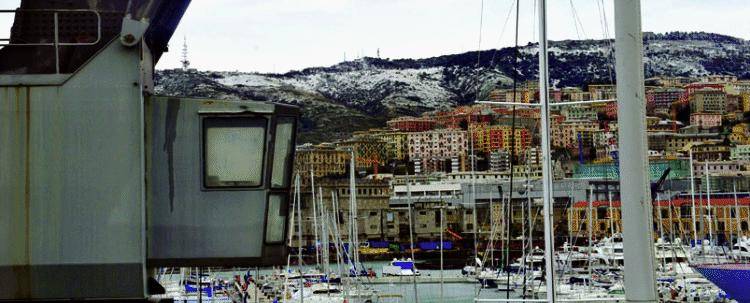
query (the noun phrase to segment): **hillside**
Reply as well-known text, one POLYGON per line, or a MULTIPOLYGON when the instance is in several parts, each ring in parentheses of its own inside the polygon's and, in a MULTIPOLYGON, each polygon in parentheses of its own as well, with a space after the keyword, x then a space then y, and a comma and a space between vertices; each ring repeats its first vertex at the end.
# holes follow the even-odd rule
MULTIPOLYGON (((481 51, 477 65, 477 51, 420 59, 397 59, 363 58, 326 67, 316 67, 280 74, 265 74, 236 72, 164 70, 157 73, 157 92, 163 94, 199 97, 253 99, 295 104, 302 107, 303 115, 300 142, 318 142, 346 138, 354 131, 383 126, 387 119, 400 115, 417 115, 426 111, 470 103, 478 98, 483 100, 492 88, 509 86, 512 80, 514 50, 510 48, 481 51)), ((717 34, 672 32, 664 34, 644 33, 645 77, 660 75, 669 76, 699 76, 711 74, 728 74, 750 79, 750 42, 741 39, 717 34)), ((611 83, 614 77, 612 40, 568 40, 550 42, 550 80, 556 87, 583 86, 590 83, 611 83)), ((518 79, 522 81, 536 79, 538 66, 536 44, 528 44, 519 49, 518 79)))

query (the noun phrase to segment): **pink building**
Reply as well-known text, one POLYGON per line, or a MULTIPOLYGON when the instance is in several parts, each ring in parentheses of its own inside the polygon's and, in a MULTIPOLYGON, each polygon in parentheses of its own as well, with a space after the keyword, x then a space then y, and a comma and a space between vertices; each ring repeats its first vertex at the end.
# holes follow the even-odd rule
POLYGON ((468 138, 467 131, 456 129, 441 129, 439 130, 407 133, 408 151, 409 160, 420 162, 422 172, 429 172, 443 170, 445 166, 444 163, 453 159, 458 159, 461 163, 465 159, 468 149, 468 138))
POLYGON ((690 116, 690 124, 702 129, 707 129, 722 126, 722 114, 706 113, 692 113, 690 116))

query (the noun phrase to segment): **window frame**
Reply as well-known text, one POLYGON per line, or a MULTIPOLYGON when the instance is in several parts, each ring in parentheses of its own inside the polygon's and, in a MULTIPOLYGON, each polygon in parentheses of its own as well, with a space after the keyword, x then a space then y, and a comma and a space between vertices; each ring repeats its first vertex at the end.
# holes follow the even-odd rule
POLYGON ((272 118, 262 114, 250 114, 246 113, 238 114, 223 113, 213 114, 201 114, 200 119, 199 136, 201 145, 200 168, 201 191, 242 191, 265 190, 270 181, 268 171, 269 162, 268 149, 272 147, 270 131, 269 130, 271 126, 272 118), (258 119, 264 122, 263 152, 260 163, 262 163, 260 183, 258 185, 246 186, 209 186, 206 181, 206 168, 207 164, 206 145, 206 140, 207 120, 213 119, 227 120, 244 119, 258 119))
POLYGON ((265 210, 264 214, 263 243, 265 245, 277 245, 284 244, 287 239, 289 231, 289 227, 290 214, 289 210, 290 206, 290 199, 292 199, 291 193, 289 193, 283 190, 269 190, 265 196, 266 202, 265 210), (279 211, 280 212, 279 216, 285 216, 283 227, 282 236, 280 241, 271 241, 267 238, 269 225, 268 219, 269 213, 270 208, 271 196, 279 196, 282 200, 279 211))
POLYGON ((294 159, 296 155, 296 140, 299 121, 299 117, 294 115, 281 113, 281 114, 273 116, 270 122, 271 127, 268 132, 268 150, 273 150, 275 155, 276 141, 276 134, 279 120, 281 119, 288 118, 292 120, 292 135, 289 156, 286 165, 287 170, 285 171, 284 180, 288 180, 286 186, 274 186, 273 181, 273 175, 274 155, 267 158, 267 164, 269 169, 268 178, 268 188, 274 190, 290 189, 293 185, 292 177, 294 173, 294 159))

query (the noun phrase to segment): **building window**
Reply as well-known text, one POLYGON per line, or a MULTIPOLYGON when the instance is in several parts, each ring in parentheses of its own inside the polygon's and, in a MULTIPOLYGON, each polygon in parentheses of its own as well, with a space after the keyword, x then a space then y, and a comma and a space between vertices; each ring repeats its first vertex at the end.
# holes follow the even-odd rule
POLYGON ((692 217, 691 206, 689 205, 682 205, 681 207, 680 205, 680 210, 681 218, 690 218, 692 217))
POLYGON ((267 119, 260 117, 210 117, 203 120, 204 187, 209 188, 256 187, 263 185, 263 175, 267 119))
POLYGON ((607 207, 598 207, 597 210, 597 217, 598 219, 609 218, 609 214, 608 209, 607 207))

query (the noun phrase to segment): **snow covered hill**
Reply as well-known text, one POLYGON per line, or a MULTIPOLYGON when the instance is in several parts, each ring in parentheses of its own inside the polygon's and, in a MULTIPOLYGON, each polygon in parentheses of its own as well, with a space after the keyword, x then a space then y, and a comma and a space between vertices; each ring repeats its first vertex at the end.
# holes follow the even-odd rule
MULTIPOLYGON (((494 87, 507 87, 512 83, 514 50, 509 48, 420 59, 397 59, 363 58, 327 67, 317 67, 281 74, 265 74, 234 72, 164 70, 157 73, 157 92, 164 94, 199 97, 252 99, 297 104, 303 108, 301 142, 319 142, 348 137, 353 131, 383 126, 386 119, 399 115, 416 115, 426 111, 470 103, 478 99, 484 99, 494 87)), ((644 37, 645 69, 647 77, 658 75, 673 76, 698 76, 712 74, 728 74, 750 79, 750 43, 741 39, 710 33, 688 33, 676 32, 663 34, 646 33, 644 37)), ((613 40, 569 40, 550 43, 550 81, 557 86, 581 86, 591 83, 611 83, 614 79, 613 40)), ((517 75, 518 81, 533 80, 537 74, 537 45, 531 44, 519 48, 517 75)))

